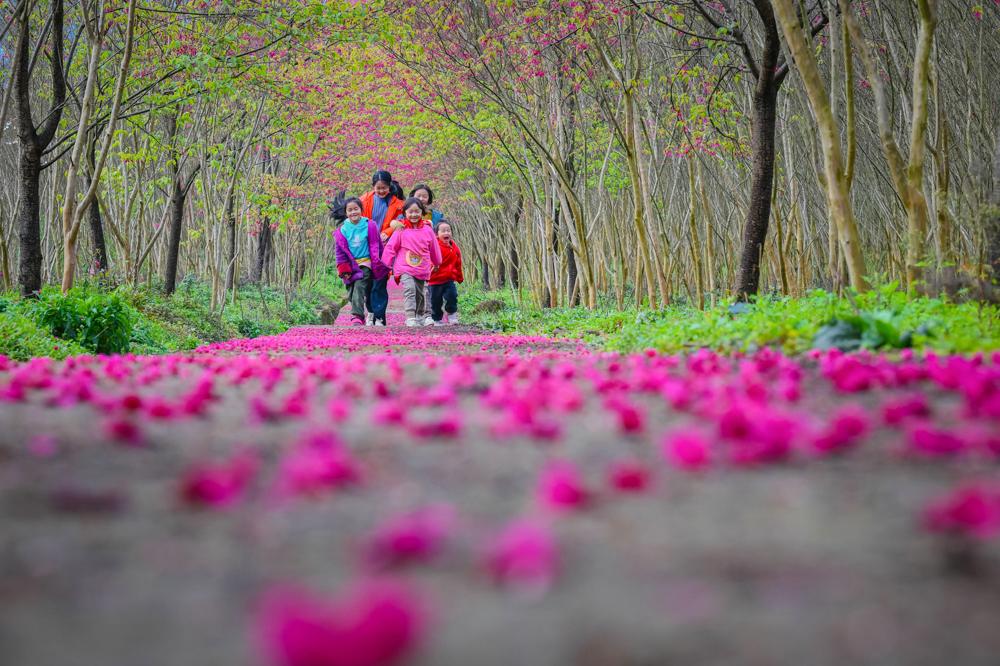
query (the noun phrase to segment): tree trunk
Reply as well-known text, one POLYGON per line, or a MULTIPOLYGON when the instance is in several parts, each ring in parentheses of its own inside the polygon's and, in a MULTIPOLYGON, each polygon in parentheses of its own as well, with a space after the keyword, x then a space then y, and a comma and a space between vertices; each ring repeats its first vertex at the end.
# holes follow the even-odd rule
MULTIPOLYGON (((108 270, 109 266, 106 243, 99 204, 95 201, 88 209, 89 223, 93 245, 96 271, 102 273, 108 270)), ((88 157, 90 168, 90 174, 87 187, 90 188, 92 182, 95 165, 95 149, 98 135, 96 131, 90 144, 88 157)))
POLYGON ((840 142, 840 135, 836 120, 833 116, 824 82, 819 72, 816 59, 806 38, 793 0, 773 0, 773 6, 786 39, 786 43, 798 70, 810 104, 817 121, 817 128, 823 155, 826 197, 830 222, 836 226, 840 247, 847 265, 851 287, 860 293, 868 290, 859 234, 850 197, 844 158, 840 142))
POLYGON ((225 293, 231 291, 235 283, 236 259, 236 224, 234 211, 235 201, 235 191, 230 187, 226 200, 224 216, 227 237, 225 293))
POLYGON ((998 133, 994 154, 992 179, 987 184, 989 206, 984 216, 986 248, 986 267, 991 274, 991 278, 996 282, 1000 283, 1000 133, 998 133))
POLYGON ((745 300, 757 294, 760 280, 760 263, 769 226, 774 170, 775 151, 774 147, 778 85, 773 76, 762 73, 753 97, 751 126, 752 136, 751 146, 752 156, 751 183, 749 205, 744 229, 736 294, 738 300, 745 300))
POLYGON ((572 307, 580 304, 578 285, 578 271, 574 253, 571 247, 567 244, 566 249, 567 271, 567 292, 569 300, 568 305, 572 307))
POLYGON ((172 184, 173 188, 170 203, 170 223, 165 271, 164 276, 164 294, 169 295, 175 292, 180 245, 182 234, 182 225, 186 191, 181 185, 179 175, 175 173, 172 184))
POLYGON ((29 56, 30 30, 31 19, 28 5, 22 5, 18 22, 18 39, 15 58, 17 66, 11 84, 15 86, 18 107, 19 177, 19 193, 16 220, 19 236, 19 250, 18 282, 22 296, 34 297, 39 294, 42 284, 42 257, 39 213, 40 207, 41 154, 54 138, 63 112, 66 89, 63 67, 63 0, 51 0, 51 44, 47 57, 50 63, 52 92, 51 105, 41 127, 36 129, 32 118, 29 56))
POLYGON ((271 251, 271 230, 269 218, 264 218, 261 222, 258 237, 256 257, 254 265, 251 271, 250 281, 255 284, 260 284, 263 280, 265 275, 268 262, 268 256, 271 251))
POLYGON ((39 217, 40 205, 40 181, 41 163, 40 152, 36 143, 32 142, 26 145, 22 144, 20 155, 20 174, 18 204, 16 216, 19 235, 19 249, 18 282, 22 297, 35 297, 40 293, 42 282, 41 276, 42 268, 41 234, 39 217))
POLYGON ((520 289, 519 258, 516 246, 512 245, 510 249, 509 269, 510 283, 511 286, 515 291, 520 289))

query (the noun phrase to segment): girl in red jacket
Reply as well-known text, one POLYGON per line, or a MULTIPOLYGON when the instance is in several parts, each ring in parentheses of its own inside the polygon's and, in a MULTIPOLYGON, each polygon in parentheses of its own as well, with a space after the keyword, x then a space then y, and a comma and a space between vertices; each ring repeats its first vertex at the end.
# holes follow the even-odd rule
POLYGON ((434 325, 439 326, 444 325, 443 316, 443 311, 448 312, 448 323, 453 325, 459 323, 458 307, 458 295, 456 283, 462 283, 464 279, 461 254, 458 246, 453 240, 450 224, 441 221, 437 228, 438 241, 441 251, 442 261, 440 265, 431 275, 429 279, 432 316, 434 325))

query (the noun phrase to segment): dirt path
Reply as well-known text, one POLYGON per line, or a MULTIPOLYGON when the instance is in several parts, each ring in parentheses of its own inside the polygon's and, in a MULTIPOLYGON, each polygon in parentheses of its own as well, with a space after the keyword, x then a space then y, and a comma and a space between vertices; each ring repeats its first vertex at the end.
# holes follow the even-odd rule
MULTIPOLYGON (((925 505, 967 479, 997 479, 999 382, 995 364, 960 360, 788 359, 770 353, 737 360, 703 353, 684 359, 595 353, 571 342, 484 335, 468 328, 402 329, 394 289, 389 328, 305 328, 279 336, 226 343, 181 356, 0 363, 0 663, 21 666, 280 664, 261 615, 287 623, 310 606, 299 597, 291 611, 268 603, 277 587, 293 584, 328 602, 325 660, 298 663, 361 664, 406 663, 427 665, 812 664, 996 664, 1000 649, 1000 554, 996 537, 974 542, 930 531, 921 524, 925 505), (340 602, 344 589, 375 576, 392 578, 394 620, 372 610, 376 591, 340 602), (363 651, 365 637, 398 647, 363 651), (356 620, 368 607, 370 624, 356 620)), ((944 526, 957 531, 976 523, 959 517, 944 526)))

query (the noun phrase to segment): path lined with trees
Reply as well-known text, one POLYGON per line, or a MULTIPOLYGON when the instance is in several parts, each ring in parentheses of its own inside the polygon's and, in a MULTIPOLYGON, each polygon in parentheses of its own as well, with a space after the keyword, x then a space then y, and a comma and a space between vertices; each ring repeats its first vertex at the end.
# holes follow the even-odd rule
POLYGON ((115 283, 148 283, 171 293, 179 275, 192 274, 211 280, 214 305, 222 309, 235 284, 249 280, 293 287, 306 275, 317 276, 330 254, 325 202, 337 191, 361 187, 373 165, 388 168, 408 187, 418 180, 431 181, 457 221, 472 273, 487 285, 523 284, 537 305, 596 304, 598 294, 611 294, 616 305, 713 302, 724 294, 749 295, 761 291, 798 295, 813 287, 862 289, 874 282, 975 284, 997 261, 995 162, 1000 152, 996 115, 990 112, 1000 76, 1000 7, 941 0, 862 3, 845 0, 644 3, 622 0, 536 2, 152 3, 25 0, 5 3, 0 139, 0 287, 28 293, 104 273, 115 283))

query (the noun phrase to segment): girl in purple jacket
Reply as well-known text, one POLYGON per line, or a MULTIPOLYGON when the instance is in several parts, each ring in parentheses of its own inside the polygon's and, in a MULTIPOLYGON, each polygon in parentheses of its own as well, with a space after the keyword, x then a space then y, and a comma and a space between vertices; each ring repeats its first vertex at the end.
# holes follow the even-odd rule
POLYGON ((423 316, 426 310, 425 293, 426 284, 431 272, 441 264, 442 258, 440 247, 431 226, 425 223, 423 217, 427 209, 419 198, 410 197, 403 204, 404 215, 403 228, 396 231, 389 239, 382 253, 382 262, 396 276, 397 282, 401 281, 404 288, 404 303, 407 317, 406 326, 428 325, 423 316))
POLYGON ((335 232, 337 270, 347 288, 352 310, 352 325, 385 326, 385 317, 388 300, 386 286, 389 271, 380 259, 384 249, 379 230, 375 223, 362 215, 362 204, 359 198, 349 198, 344 205, 347 218, 335 232))

